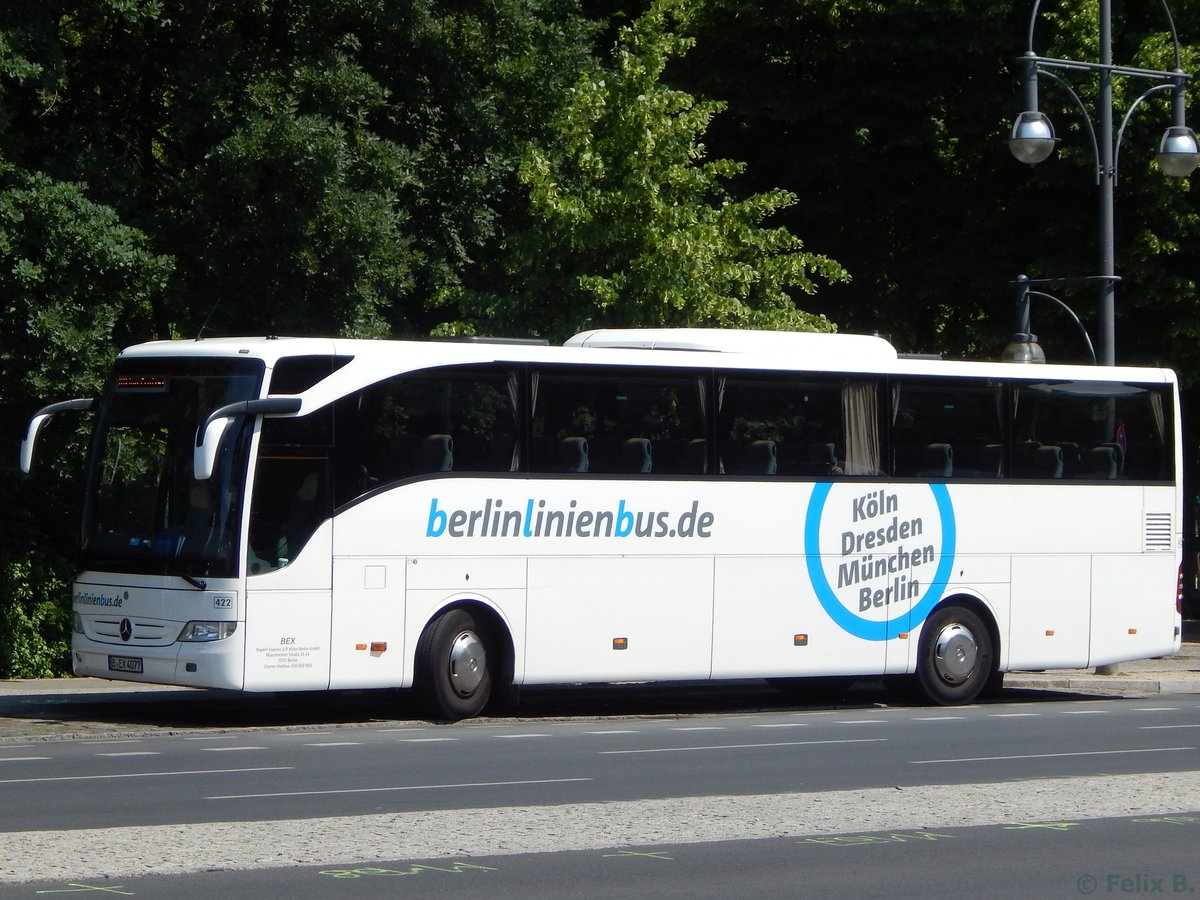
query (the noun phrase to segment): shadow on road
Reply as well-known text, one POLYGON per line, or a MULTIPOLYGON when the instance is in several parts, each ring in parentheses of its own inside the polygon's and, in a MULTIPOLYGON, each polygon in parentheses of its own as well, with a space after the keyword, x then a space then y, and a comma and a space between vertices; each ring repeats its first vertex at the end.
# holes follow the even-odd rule
MULTIPOLYGON (((266 694, 189 690, 98 690, 0 697, 0 739, 200 729, 241 729, 421 723, 429 722, 412 693, 398 690, 266 694)), ((875 679, 836 682, 814 679, 781 684, 753 681, 671 684, 575 685, 523 690, 515 708, 489 711, 483 722, 553 719, 685 716, 921 705, 910 694, 875 679)), ((1086 694, 1010 688, 992 702, 1016 703, 1055 700, 1076 702, 1100 699, 1086 694)))

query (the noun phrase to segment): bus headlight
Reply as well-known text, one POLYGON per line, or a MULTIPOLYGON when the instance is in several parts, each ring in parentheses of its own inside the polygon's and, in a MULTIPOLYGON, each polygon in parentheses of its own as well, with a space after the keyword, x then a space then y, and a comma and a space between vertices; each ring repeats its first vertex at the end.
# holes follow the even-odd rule
POLYGON ((238 622, 230 621, 190 621, 183 626, 178 638, 179 642, 208 642, 226 639, 235 633, 238 622))
POLYGON ((76 611, 73 616, 73 624, 72 629, 75 634, 83 634, 85 633, 83 621, 81 614, 76 611))

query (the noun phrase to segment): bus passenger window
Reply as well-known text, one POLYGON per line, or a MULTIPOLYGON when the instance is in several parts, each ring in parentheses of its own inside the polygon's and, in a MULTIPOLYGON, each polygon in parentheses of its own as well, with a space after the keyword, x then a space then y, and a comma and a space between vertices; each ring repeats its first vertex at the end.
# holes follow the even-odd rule
POLYGON ((1169 450, 1173 440, 1171 414, 1174 405, 1168 389, 1160 385, 1081 381, 1045 381, 1019 384, 1014 387, 1014 458, 1020 475, 1033 478, 1046 477, 1099 481, 1170 481, 1173 477, 1173 455, 1169 450), (1046 453, 1060 457, 1059 474, 1047 476, 1046 453))
POLYGON ((729 373, 718 377, 717 431, 721 473, 729 475, 775 475, 819 477, 878 474, 880 452, 877 386, 873 381, 847 380, 834 376, 820 381, 812 375, 772 376, 729 373))
MULTIPOLYGON (((891 387, 891 432, 892 466, 894 475, 926 479, 971 479, 1003 477, 1005 472, 1004 392, 1001 383, 981 378, 951 378, 923 379, 893 380, 891 387)), ((1045 456, 1036 463, 1045 468, 1051 463, 1045 456)))
POLYGON ((509 472, 519 465, 517 437, 517 402, 520 380, 517 372, 505 368, 454 367, 407 373, 371 386, 337 403, 336 503, 340 506, 369 491, 410 478, 450 472, 509 472))
POLYGON ((662 372, 656 373, 614 367, 605 369, 543 370, 532 375, 530 470, 537 472, 598 473, 630 475, 702 474, 706 466, 704 407, 708 380, 693 373, 662 372))

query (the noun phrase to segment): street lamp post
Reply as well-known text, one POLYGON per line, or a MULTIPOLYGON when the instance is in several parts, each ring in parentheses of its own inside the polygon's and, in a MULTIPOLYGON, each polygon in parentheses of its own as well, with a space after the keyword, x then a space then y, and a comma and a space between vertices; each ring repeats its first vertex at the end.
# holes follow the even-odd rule
POLYGON ((1174 45, 1176 68, 1169 71, 1113 66, 1111 0, 1099 0, 1099 63, 1093 63, 1039 56, 1033 49, 1034 28, 1041 0, 1035 0, 1029 23, 1027 52, 1020 59, 1024 111, 1015 119, 1008 146, 1016 159, 1033 166, 1049 157, 1058 142, 1049 118, 1038 110, 1038 76, 1044 76, 1065 89, 1082 112, 1093 150, 1096 182, 1099 189, 1099 274, 1092 278, 1099 284, 1099 364, 1115 365, 1115 271, 1114 196, 1121 139, 1133 112, 1149 97, 1171 90, 1173 118, 1160 143, 1156 157, 1160 168, 1167 176, 1186 177, 1200 164, 1200 143, 1185 121, 1185 86, 1190 76, 1182 72, 1179 41, 1166 0, 1161 2, 1174 45), (1140 95, 1126 110, 1120 129, 1114 135, 1113 76, 1140 78, 1158 82, 1140 95), (1082 100, 1068 82, 1054 73, 1054 70, 1091 72, 1099 78, 1098 131, 1082 100))

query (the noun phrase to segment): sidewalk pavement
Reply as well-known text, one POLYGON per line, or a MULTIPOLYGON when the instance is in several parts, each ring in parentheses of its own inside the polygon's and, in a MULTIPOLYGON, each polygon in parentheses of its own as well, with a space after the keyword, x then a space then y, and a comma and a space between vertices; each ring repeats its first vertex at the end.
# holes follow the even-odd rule
POLYGON ((1004 687, 1038 690, 1061 690, 1108 694, 1156 694, 1185 693, 1200 694, 1200 620, 1184 621, 1182 646, 1179 653, 1172 656, 1126 662, 1117 665, 1117 674, 1100 675, 1093 669, 1055 669, 1036 672, 1014 671, 1005 675, 1004 687))

